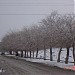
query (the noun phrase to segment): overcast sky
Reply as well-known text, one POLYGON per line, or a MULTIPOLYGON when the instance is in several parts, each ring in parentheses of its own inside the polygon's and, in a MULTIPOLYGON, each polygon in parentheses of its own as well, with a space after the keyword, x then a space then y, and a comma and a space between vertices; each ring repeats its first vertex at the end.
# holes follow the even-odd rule
POLYGON ((73 0, 0 0, 0 41, 2 38, 6 33, 11 31, 12 30, 20 30, 25 26, 29 26, 33 24, 37 24, 40 20, 46 17, 48 15, 28 15, 29 14, 51 14, 49 13, 53 10, 58 10, 59 13, 65 13, 69 12, 70 13, 74 11, 73 0), (13 15, 15 14, 21 14, 19 15, 13 15), (2 14, 6 14, 6 15, 4 15, 2 14), (7 15, 7 14, 11 14, 9 15, 7 15), (24 15, 22 15, 23 13, 24 15), (24 14, 28 14, 26 15, 24 14))

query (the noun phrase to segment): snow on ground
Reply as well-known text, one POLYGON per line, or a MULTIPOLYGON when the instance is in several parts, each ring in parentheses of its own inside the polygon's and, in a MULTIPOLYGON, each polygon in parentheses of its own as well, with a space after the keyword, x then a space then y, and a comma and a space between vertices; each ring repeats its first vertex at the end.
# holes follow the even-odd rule
POLYGON ((56 66, 61 68, 72 67, 73 65, 73 63, 66 64, 64 63, 58 63, 55 61, 46 60, 40 59, 36 59, 24 58, 19 58, 21 59, 25 59, 27 61, 34 62, 41 63, 45 64, 49 66, 56 66))
MULTIPOLYGON (((51 58, 50 57, 50 50, 48 48, 46 51, 46 58, 47 60, 41 59, 44 58, 44 51, 42 50, 38 52, 38 57, 36 58, 42 58, 40 59, 27 58, 22 58, 20 59, 24 59, 28 61, 41 63, 51 66, 57 66, 61 68, 69 68, 74 66, 74 63, 71 63, 75 61, 73 61, 72 48, 70 48, 69 59, 69 63, 68 64, 64 64, 66 63, 64 62, 66 57, 66 51, 67 53, 66 48, 63 48, 61 54, 60 60, 61 60, 58 64, 57 61, 58 56, 59 48, 53 48, 53 53, 52 51, 53 55, 53 61, 48 60, 51 58)), ((34 57, 36 57, 36 51, 34 54, 34 57)), ((33 54, 32 55, 33 57, 33 54)))
MULTIPOLYGON (((35 59, 31 58, 21 58, 19 59, 23 59, 27 61, 34 62, 41 63, 45 64, 49 66, 56 66, 62 68, 68 68, 69 70, 69 68, 73 69, 74 67, 74 63, 71 63, 75 61, 73 61, 72 48, 70 48, 69 59, 69 63, 68 64, 64 64, 66 63, 64 62, 66 57, 66 51, 67 53, 66 48, 63 48, 61 54, 60 60, 61 60, 58 64, 57 61, 58 56, 59 48, 53 48, 53 52, 52 50, 53 56, 53 61, 50 61, 50 50, 48 48, 46 51, 46 58, 47 60, 42 59, 44 58, 44 51, 42 50, 41 49, 38 53, 38 58, 37 56, 38 59, 33 58, 35 59)), ((36 50, 34 53, 34 57, 36 57, 36 50)), ((29 56, 29 53, 28 54, 29 56)), ((33 54, 32 55, 33 57, 33 54)))
MULTIPOLYGON (((52 50, 53 56, 52 54, 53 58, 53 61, 57 61, 58 57, 59 48, 53 48, 53 52, 52 50)), ((61 57, 60 58, 61 62, 64 62, 66 57, 66 52, 67 52, 66 48, 63 48, 61 53, 61 57)), ((72 48, 70 48, 69 58, 69 62, 74 62, 72 52, 72 48)), ((38 52, 38 57, 37 58, 44 58, 44 51, 42 50, 38 52)), ((50 50, 48 48, 46 51, 46 59, 49 60, 50 58, 50 50)), ((34 55, 35 55, 36 58, 36 53, 36 51, 34 55)), ((32 54, 32 56, 33 56, 33 55, 32 54)))

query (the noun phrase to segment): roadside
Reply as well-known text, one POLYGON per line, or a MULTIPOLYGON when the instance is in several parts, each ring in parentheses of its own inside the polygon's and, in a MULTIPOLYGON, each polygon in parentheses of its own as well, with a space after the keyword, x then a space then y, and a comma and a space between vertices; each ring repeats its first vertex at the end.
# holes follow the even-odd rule
MULTIPOLYGON (((41 63, 40 65, 39 63, 35 63, 35 62, 29 62, 29 61, 26 61, 22 59, 18 59, 16 60, 14 57, 0 57, 0 59, 4 59, 8 63, 11 68, 14 68, 15 71, 16 71, 16 73, 19 73, 18 75, 23 75, 23 74, 20 74, 22 72, 22 73, 25 72, 24 75, 75 75, 75 72, 74 71, 65 70, 57 67, 55 67, 55 66, 53 67, 53 66, 48 66, 49 65, 43 64, 41 63), (27 74, 25 74, 26 72, 27 74), (20 73, 19 72, 20 72, 20 73)), ((14 75, 15 75, 15 74, 14 75)))
POLYGON ((37 63, 44 64, 48 66, 54 66, 65 69, 71 70, 75 71, 75 67, 73 63, 65 64, 65 62, 61 62, 57 63, 59 62, 53 60, 53 61, 41 59, 37 59, 33 58, 35 59, 31 58, 26 58, 20 57, 16 57, 13 55, 6 55, 9 57, 14 57, 16 59, 20 59, 25 60, 30 62, 37 63))

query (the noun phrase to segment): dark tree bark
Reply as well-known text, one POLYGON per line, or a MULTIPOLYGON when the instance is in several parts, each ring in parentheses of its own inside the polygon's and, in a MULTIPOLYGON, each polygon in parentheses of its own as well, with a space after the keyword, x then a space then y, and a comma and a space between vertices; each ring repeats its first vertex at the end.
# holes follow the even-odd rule
POLYGON ((69 54, 69 48, 67 48, 67 52, 65 62, 65 64, 68 64, 69 54))
POLYGON ((23 57, 23 51, 21 51, 21 57, 23 57))
POLYGON ((25 52, 25 56, 24 56, 26 59, 26 50, 25 52))
POLYGON ((53 61, 52 52, 52 47, 50 47, 50 61, 53 61))
POLYGON ((58 62, 60 62, 60 53, 61 55, 62 48, 60 48, 58 55, 57 63, 58 62))
POLYGON ((19 57, 18 51, 15 52, 17 57, 18 55, 19 57))
POLYGON ((1 52, 1 55, 5 55, 5 52, 1 52))
POLYGON ((9 54, 12 55, 12 51, 9 51, 9 54))
POLYGON ((30 52, 30 59, 31 57, 31 50, 30 52))
POLYGON ((33 60, 34 58, 34 49, 33 51, 33 60))
POLYGON ((38 57, 38 49, 37 47, 36 58, 38 57))
POLYGON ((44 60, 46 60, 46 49, 44 44, 44 60))

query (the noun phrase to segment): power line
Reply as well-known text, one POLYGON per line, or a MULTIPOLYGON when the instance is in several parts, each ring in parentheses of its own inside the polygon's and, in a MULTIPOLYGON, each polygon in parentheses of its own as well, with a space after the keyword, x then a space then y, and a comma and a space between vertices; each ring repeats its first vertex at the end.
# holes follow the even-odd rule
POLYGON ((0 14, 1 15, 51 15, 49 14, 0 14))
MULTIPOLYGON (((0 14, 1 15, 51 15, 49 14, 0 14)), ((57 14, 60 15, 74 15, 72 14, 57 14)))
POLYGON ((71 4, 61 3, 0 3, 0 5, 73 5, 75 4, 71 4))
POLYGON ((74 6, 72 5, 0 5, 1 6, 74 6))
POLYGON ((0 3, 1 4, 67 4, 65 3, 0 3))
POLYGON ((74 6, 74 4, 70 4, 69 2, 69 4, 63 3, 0 3, 0 6, 74 6))

